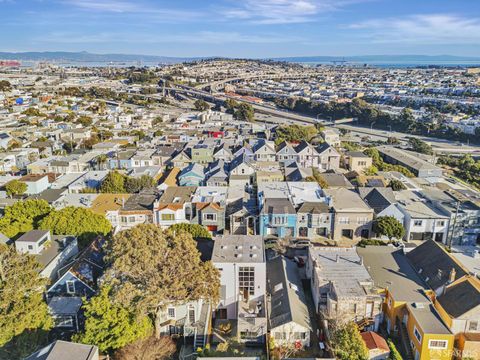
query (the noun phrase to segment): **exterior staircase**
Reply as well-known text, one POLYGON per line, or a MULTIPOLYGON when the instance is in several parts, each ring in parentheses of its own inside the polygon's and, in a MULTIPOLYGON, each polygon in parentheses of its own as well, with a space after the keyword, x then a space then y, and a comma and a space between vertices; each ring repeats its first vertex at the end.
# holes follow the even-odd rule
POLYGON ((405 324, 397 319, 397 323, 396 323, 398 330, 399 328, 399 333, 401 342, 404 349, 403 356, 404 354, 404 360, 414 360, 414 356, 409 341, 410 341, 408 335, 407 330, 405 324))
POLYGON ((201 311, 199 320, 196 324, 196 328, 194 338, 194 349, 197 349, 199 347, 204 348, 207 342, 209 324, 211 320, 211 316, 210 305, 209 303, 203 303, 201 311))

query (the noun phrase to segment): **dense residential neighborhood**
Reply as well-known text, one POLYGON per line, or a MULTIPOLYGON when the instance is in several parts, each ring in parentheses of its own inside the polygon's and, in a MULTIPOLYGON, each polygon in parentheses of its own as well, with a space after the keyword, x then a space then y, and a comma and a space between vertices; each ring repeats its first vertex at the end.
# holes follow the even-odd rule
POLYGON ((442 120, 447 127, 478 135, 479 77, 464 69, 390 69, 328 66, 306 67, 296 64, 240 60, 207 60, 152 68, 64 68, 43 62, 33 67, 0 69, 0 359, 134 359, 131 354, 149 350, 153 353, 144 359, 188 359, 195 357, 254 359, 480 359, 480 191, 478 146, 456 144, 464 138, 445 140, 393 135, 366 124, 363 112, 371 106, 421 124, 434 120, 422 102, 440 103, 450 96, 460 111, 477 111, 475 115, 442 120), (309 117, 309 111, 285 112, 284 99, 293 98, 326 106, 359 106, 357 119, 331 115, 329 120, 309 117), (461 88, 445 87, 445 79, 463 79, 461 88), (404 77, 416 75, 416 82, 408 86, 404 77), (371 135, 359 135, 357 131, 370 131, 371 135))

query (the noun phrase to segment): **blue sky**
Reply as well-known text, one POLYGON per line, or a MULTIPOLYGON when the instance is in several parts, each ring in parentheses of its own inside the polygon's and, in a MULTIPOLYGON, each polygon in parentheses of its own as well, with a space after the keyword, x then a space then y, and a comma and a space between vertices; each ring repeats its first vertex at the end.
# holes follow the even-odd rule
POLYGON ((119 53, 179 56, 279 57, 284 56, 328 55, 420 54, 435 55, 442 54, 480 56, 480 1, 476 0, 217 0, 52 0, 0 0, 0 51, 86 51, 100 53, 119 53))

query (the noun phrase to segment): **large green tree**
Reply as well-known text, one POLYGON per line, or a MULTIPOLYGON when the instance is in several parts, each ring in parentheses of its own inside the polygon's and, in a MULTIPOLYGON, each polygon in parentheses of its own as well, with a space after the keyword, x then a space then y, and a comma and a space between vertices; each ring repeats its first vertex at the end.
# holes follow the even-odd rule
POLYGON ((431 146, 425 142, 419 139, 415 138, 410 138, 409 140, 409 144, 411 147, 413 151, 424 154, 431 155, 433 154, 433 150, 431 146))
POLYGON ((294 124, 296 125, 283 125, 278 127, 276 131, 276 143, 278 144, 284 141, 295 142, 299 142, 303 140, 308 142, 312 140, 318 133, 318 131, 315 126, 304 126, 294 124))
POLYGON ((194 239, 203 238, 211 239, 211 234, 204 226, 197 224, 182 223, 178 223, 171 226, 170 226, 169 230, 175 234, 183 231, 189 233, 194 239))
POLYGON ((99 235, 107 235, 111 230, 111 223, 102 215, 94 213, 89 209, 73 207, 67 207, 60 210, 56 210, 51 213, 40 221, 39 226, 40 229, 51 230, 54 234, 63 235, 73 235, 79 237, 81 241, 86 242, 99 235))
POLYGON ((333 345, 335 355, 337 359, 344 360, 365 360, 369 359, 368 350, 355 323, 349 322, 336 329, 332 334, 331 342, 333 345))
POLYGON ((31 200, 19 201, 12 205, 5 208, 4 215, 0 220, 0 232, 10 238, 14 238, 19 234, 32 230, 38 227, 39 222, 52 211, 51 206, 44 200, 31 200))
POLYGON ((156 183, 154 179, 150 176, 145 174, 138 178, 130 177, 125 177, 124 187, 126 192, 129 193, 137 193, 145 189, 152 188, 154 187, 156 183))
MULTIPOLYGON (((33 256, 17 252, 15 247, 0 244, 0 348, 10 342, 15 342, 17 337, 23 337, 27 334, 42 330, 49 330, 53 325, 53 320, 49 314, 47 305, 43 298, 43 291, 49 280, 40 276, 41 265, 37 262, 33 256)), ((32 349, 34 350, 36 344, 32 343, 32 349)))
POLYGON ((26 183, 18 180, 12 180, 5 185, 6 192, 8 196, 22 195, 26 192, 27 188, 27 187, 26 183))
POLYGON ((373 226, 373 229, 376 234, 380 236, 387 236, 390 241, 395 238, 401 240, 405 234, 405 230, 403 224, 398 221, 395 217, 391 216, 383 216, 375 219, 373 226))
POLYGON ((140 339, 147 337, 152 333, 153 328, 150 320, 147 316, 138 317, 130 310, 118 304, 113 303, 109 295, 111 290, 109 286, 104 286, 98 295, 92 298, 88 301, 84 300, 83 310, 86 318, 84 331, 74 336, 73 340, 81 343, 98 345, 100 351, 107 352, 121 348, 140 339))
POLYGON ((219 300, 219 273, 210 262, 202 262, 194 240, 191 235, 185 232, 180 232, 174 236, 170 231, 164 231, 152 224, 143 224, 119 233, 108 244, 108 260, 112 264, 107 277, 112 285, 114 299, 125 306, 137 310, 137 313, 148 315, 155 319, 155 326, 157 338, 160 333, 160 313, 168 303, 182 303, 199 299, 206 299, 215 302, 219 300))
POLYGON ((253 121, 254 117, 255 114, 254 109, 251 104, 246 103, 242 102, 237 107, 234 113, 234 117, 239 120, 248 121, 253 121))
POLYGON ((205 101, 201 99, 199 99, 195 101, 194 104, 195 109, 199 111, 204 111, 210 109, 210 105, 205 101))
POLYGON ((106 177, 103 181, 100 187, 100 192, 105 193, 125 193, 125 176, 116 171, 111 171, 106 177))

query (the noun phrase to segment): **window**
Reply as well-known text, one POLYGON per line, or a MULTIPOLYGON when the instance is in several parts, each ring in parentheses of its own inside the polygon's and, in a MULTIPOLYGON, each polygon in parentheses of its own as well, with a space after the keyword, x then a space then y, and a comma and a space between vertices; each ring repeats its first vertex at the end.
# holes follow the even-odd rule
POLYGON ((445 225, 445 221, 437 221, 437 226, 444 226, 445 225))
POLYGON ((428 348, 431 349, 446 349, 448 344, 448 341, 444 340, 429 340, 428 348))
POLYGON ((240 334, 241 339, 246 340, 256 340, 257 338, 257 333, 250 331, 241 331, 240 334))
POLYGON ((240 267, 239 270, 239 291, 242 295, 246 294, 250 295, 254 295, 255 289, 255 276, 254 267, 240 267))
POLYGON ((476 331, 478 328, 478 321, 470 321, 469 326, 469 330, 472 331, 476 331))
POLYGON ((161 214, 161 220, 164 221, 171 221, 175 220, 175 215, 173 214, 161 214))
POLYGON ((129 224, 130 223, 134 223, 135 221, 135 216, 129 216, 128 219, 129 224))
POLYGON ((339 224, 349 224, 350 220, 348 217, 339 217, 339 224))
POLYGON ((66 286, 67 292, 68 294, 72 294, 75 293, 75 285, 74 281, 72 281, 68 280, 67 282, 66 280, 66 286))
POLYGON ((286 333, 284 332, 275 332, 274 334, 274 338, 277 340, 285 340, 286 338, 286 333))
POLYGON ((203 219, 207 221, 216 221, 217 219, 217 214, 211 213, 213 214, 203 214, 203 219))
POLYGON ((415 325, 414 327, 414 335, 418 342, 421 344, 422 340, 422 336, 416 327, 415 325))
POLYGON ((167 313, 168 311, 168 318, 173 319, 175 319, 175 308, 168 308, 167 313))
POLYGON ((188 312, 189 320, 190 324, 196 323, 195 322, 195 309, 193 308, 189 308, 188 312))
POLYGON ((121 222, 123 223, 127 223, 127 217, 123 216, 121 216, 121 222))
POLYGON ((56 327, 73 327, 73 318, 70 316, 57 316, 59 317, 55 317, 54 321, 56 327))
POLYGON ((33 245, 28 245, 28 249, 30 250, 33 250, 33 245))
POLYGON ((304 340, 306 337, 306 333, 302 332, 294 332, 293 335, 294 340, 304 340))
POLYGON ((415 220, 414 222, 414 226, 422 226, 423 222, 422 220, 415 220))
POLYGON ((357 218, 357 223, 363 225, 363 224, 367 224, 369 220, 367 219, 369 218, 357 218))

